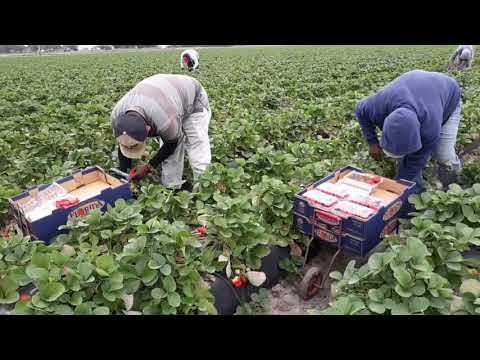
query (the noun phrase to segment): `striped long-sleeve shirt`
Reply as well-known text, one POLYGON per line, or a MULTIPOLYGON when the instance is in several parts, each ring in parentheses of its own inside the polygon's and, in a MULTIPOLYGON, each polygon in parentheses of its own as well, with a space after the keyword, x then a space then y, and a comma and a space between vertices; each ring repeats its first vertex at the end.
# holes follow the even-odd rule
POLYGON ((209 102, 208 97, 204 89, 198 80, 188 76, 163 74, 158 74, 143 80, 139 83, 120 100, 113 109, 111 116, 112 126, 114 129, 120 115, 131 110, 136 111, 143 115, 148 125, 152 127, 152 132, 153 136, 159 137, 165 142, 175 142, 183 136, 182 127, 183 120, 194 113, 203 111, 204 108, 209 109, 209 102))

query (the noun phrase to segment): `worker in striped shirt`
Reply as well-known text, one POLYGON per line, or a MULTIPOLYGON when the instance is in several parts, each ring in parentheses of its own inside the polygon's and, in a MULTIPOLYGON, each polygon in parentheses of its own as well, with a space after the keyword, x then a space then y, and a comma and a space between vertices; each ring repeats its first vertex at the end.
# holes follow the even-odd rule
POLYGON ((143 80, 125 95, 114 107, 111 117, 112 128, 119 145, 118 155, 121 170, 126 172, 132 169, 132 159, 141 159, 145 152, 145 142, 148 137, 154 137, 159 139, 162 145, 158 153, 153 156, 146 165, 138 165, 134 167, 135 178, 140 179, 144 177, 155 168, 161 171, 161 181, 166 186, 180 189, 183 183, 182 178, 184 167, 184 155, 186 150, 195 180, 203 173, 211 162, 211 152, 208 131, 211 114, 208 97, 206 92, 198 80, 188 76, 178 75, 158 74, 143 80))
POLYGON ((186 68, 190 71, 193 71, 199 69, 200 63, 199 65, 200 56, 198 52, 196 50, 192 49, 188 49, 184 51, 183 51, 181 55, 180 63, 182 69, 186 68))
POLYGON ((474 54, 474 49, 473 45, 460 45, 451 56, 449 60, 449 65, 450 67, 458 63, 459 70, 468 69, 472 66, 474 54))

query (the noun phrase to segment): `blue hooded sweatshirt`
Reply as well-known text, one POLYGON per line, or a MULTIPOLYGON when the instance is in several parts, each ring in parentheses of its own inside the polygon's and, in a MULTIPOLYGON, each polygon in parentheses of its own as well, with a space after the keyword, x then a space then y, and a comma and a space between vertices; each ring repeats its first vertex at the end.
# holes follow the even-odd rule
POLYGON ((439 139, 441 127, 449 119, 461 100, 461 89, 455 79, 440 73, 415 70, 404 74, 390 83, 378 93, 361 101, 357 106, 356 113, 365 138, 369 144, 379 144, 376 132, 376 127, 382 130, 382 137, 380 145, 388 152, 395 155, 404 156, 401 161, 397 179, 414 180, 425 166, 439 139))

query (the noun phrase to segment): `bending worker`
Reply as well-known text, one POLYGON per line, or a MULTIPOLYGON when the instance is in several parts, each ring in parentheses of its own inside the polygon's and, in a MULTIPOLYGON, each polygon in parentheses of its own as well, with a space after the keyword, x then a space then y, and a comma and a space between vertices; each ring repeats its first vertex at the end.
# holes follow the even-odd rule
POLYGON ((198 52, 193 49, 189 49, 182 52, 180 61, 182 69, 186 68, 190 71, 193 71, 199 69, 200 63, 199 65, 200 56, 198 52))
POLYGON ((439 179, 445 187, 456 181, 461 169, 461 162, 455 151, 455 147, 461 112, 461 90, 459 84, 452 78, 440 73, 415 70, 406 73, 397 78, 376 94, 361 101, 357 106, 356 114, 362 129, 364 136, 370 147, 370 155, 378 161, 382 156, 382 151, 385 155, 399 160, 398 178, 417 182, 419 192, 424 191, 425 185, 421 172, 432 154, 439 164, 438 171, 439 179), (379 143, 376 132, 377 127, 383 132, 379 143))
POLYGON ((451 66, 458 62, 459 69, 468 69, 472 66, 474 54, 474 49, 473 45, 460 45, 451 56, 449 60, 449 65, 451 66))
POLYGON ((158 74, 141 81, 118 102, 112 112, 111 121, 114 134, 119 144, 119 149, 118 153, 121 171, 127 172, 132 166, 132 159, 141 159, 145 152, 145 142, 148 137, 157 137, 163 145, 157 154, 152 157, 147 165, 138 165, 133 168, 137 179, 141 179, 156 167, 161 173, 161 181, 165 186, 180 188, 183 183, 182 178, 184 167, 184 153, 186 149, 195 180, 203 173, 211 162, 211 152, 208 131, 211 113, 207 94, 198 80, 187 76, 158 74))

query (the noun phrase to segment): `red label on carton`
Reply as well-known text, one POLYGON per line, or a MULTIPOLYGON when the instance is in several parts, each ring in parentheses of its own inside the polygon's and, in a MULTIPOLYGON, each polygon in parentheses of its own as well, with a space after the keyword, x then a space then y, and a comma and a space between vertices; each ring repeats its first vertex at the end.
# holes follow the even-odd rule
POLYGON ((69 220, 73 218, 77 218, 86 216, 88 213, 96 209, 101 209, 105 204, 105 202, 101 200, 95 200, 90 202, 89 202, 74 210, 69 214, 68 219, 69 220))
POLYGON ((333 243, 336 243, 337 241, 337 237, 331 233, 330 233, 327 231, 320 229, 316 228, 318 229, 315 229, 315 236, 322 240, 333 243))
POLYGON ((314 213, 315 219, 317 219, 327 224, 335 226, 341 225, 342 221, 340 217, 330 213, 315 209, 314 213))
POLYGON ((384 221, 387 221, 397 214, 401 208, 403 204, 404 203, 400 200, 393 204, 386 212, 383 218, 384 221))

